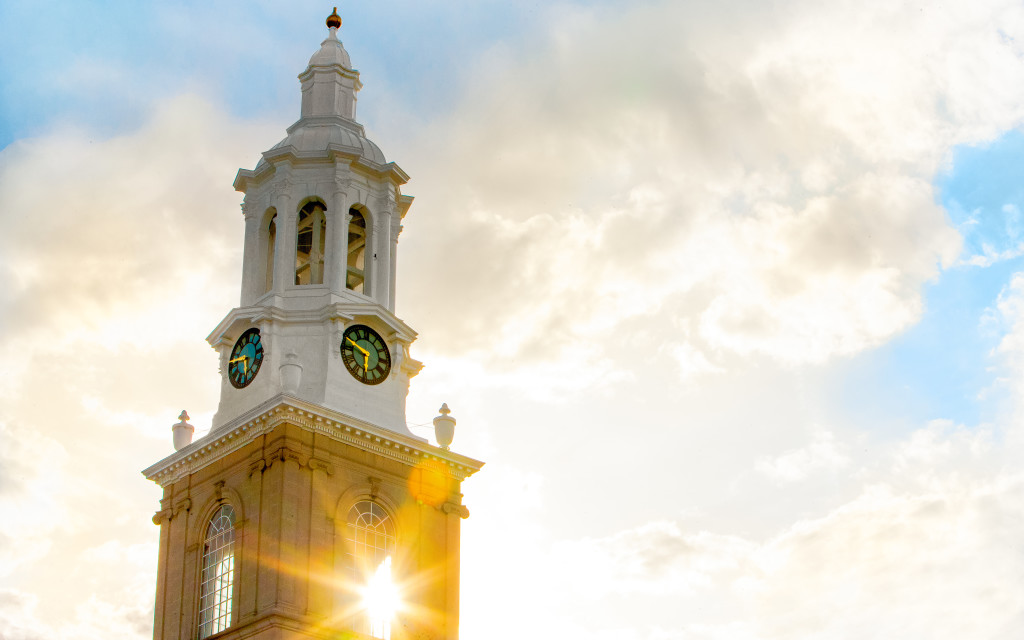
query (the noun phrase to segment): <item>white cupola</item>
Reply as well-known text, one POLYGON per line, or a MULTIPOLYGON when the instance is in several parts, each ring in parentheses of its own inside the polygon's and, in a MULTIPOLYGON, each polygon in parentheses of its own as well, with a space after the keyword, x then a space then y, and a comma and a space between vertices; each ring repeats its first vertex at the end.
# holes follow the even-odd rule
MULTIPOLYGON (((245 233, 240 306, 232 311, 207 339, 221 354, 223 381, 220 408, 214 420, 215 429, 282 392, 397 431, 407 432, 404 411, 409 379, 422 366, 407 354, 416 333, 394 315, 398 235, 413 198, 400 193, 409 176, 381 152, 355 120, 356 94, 363 86, 337 33, 342 23, 335 10, 327 21, 328 35, 301 74, 301 117, 287 129, 286 137, 263 154, 254 170, 239 170, 234 185, 244 196, 245 233), (342 351, 346 329, 356 325, 372 330, 391 354, 391 371, 362 377, 344 367, 342 351), (248 370, 249 359, 236 343, 249 330, 249 349, 263 348, 258 370, 248 370), (229 370, 240 362, 247 368, 233 379, 229 370)), ((370 365, 358 351, 355 365, 370 365)))

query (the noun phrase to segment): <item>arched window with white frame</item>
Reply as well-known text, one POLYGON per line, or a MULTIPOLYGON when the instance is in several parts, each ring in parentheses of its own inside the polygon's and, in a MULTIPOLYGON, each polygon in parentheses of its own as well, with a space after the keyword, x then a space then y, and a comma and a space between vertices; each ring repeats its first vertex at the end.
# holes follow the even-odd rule
POLYGON ((399 605, 399 594, 392 576, 392 560, 397 548, 394 521, 381 505, 373 501, 363 500, 353 505, 348 514, 347 529, 348 568, 351 579, 362 594, 363 613, 356 630, 382 640, 390 640, 392 622, 399 605))
POLYGON ((235 557, 235 510, 228 504, 223 504, 214 514, 208 524, 204 540, 203 549, 199 604, 199 638, 203 639, 225 630, 230 626, 233 608, 235 557))

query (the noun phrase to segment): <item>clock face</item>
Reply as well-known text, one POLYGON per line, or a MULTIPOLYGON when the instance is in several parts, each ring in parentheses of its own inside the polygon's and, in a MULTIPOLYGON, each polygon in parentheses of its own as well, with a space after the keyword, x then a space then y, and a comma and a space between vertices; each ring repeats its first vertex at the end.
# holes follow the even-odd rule
POLYGON ((228 376, 231 383, 235 388, 243 388, 250 384, 257 374, 262 363, 264 355, 259 330, 252 328, 243 333, 234 346, 229 357, 228 370, 228 376))
POLYGON ((363 383, 372 385, 381 383, 386 379, 390 371, 391 363, 390 353, 386 344, 379 334, 372 329, 362 325, 352 325, 344 333, 340 349, 342 358, 348 371, 358 380, 363 383))

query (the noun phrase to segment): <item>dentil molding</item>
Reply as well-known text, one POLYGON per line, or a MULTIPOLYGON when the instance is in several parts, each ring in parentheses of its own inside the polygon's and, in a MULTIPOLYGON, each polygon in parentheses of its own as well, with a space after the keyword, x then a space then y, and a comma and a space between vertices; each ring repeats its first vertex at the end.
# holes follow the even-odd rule
MULTIPOLYGON (((343 414, 283 394, 275 397, 249 413, 217 429, 143 471, 145 477, 164 487, 202 469, 229 454, 240 449, 257 437, 272 431, 281 424, 292 424, 304 429, 324 435, 336 441, 368 451, 410 466, 415 466, 426 461, 433 467, 460 482, 482 468, 483 462, 434 446, 421 439, 404 435, 343 414)), ((293 460, 301 466, 331 474, 334 470, 327 461, 314 458, 304 459, 300 453, 287 447, 281 447, 250 464, 249 475, 260 472, 278 461, 293 460)), ((176 513, 182 505, 175 505, 176 513)))

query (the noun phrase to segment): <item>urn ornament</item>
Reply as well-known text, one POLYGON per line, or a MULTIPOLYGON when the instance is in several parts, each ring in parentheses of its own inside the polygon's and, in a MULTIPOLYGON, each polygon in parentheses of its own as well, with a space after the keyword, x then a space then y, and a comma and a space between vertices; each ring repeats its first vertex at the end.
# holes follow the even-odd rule
POLYGON ((451 412, 446 403, 443 403, 439 411, 441 415, 438 416, 433 419, 436 440, 443 450, 448 450, 453 440, 455 424, 457 420, 449 415, 451 412))
POLYGON ((172 433, 174 449, 177 451, 187 446, 191 443, 195 429, 194 425, 188 424, 189 416, 184 409, 179 416, 179 422, 172 425, 172 433))

